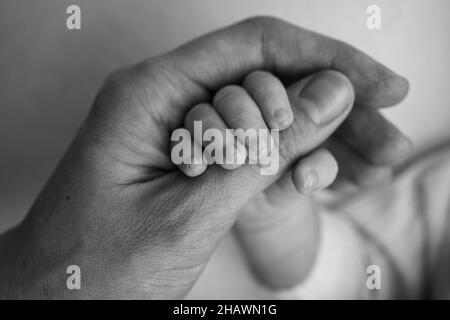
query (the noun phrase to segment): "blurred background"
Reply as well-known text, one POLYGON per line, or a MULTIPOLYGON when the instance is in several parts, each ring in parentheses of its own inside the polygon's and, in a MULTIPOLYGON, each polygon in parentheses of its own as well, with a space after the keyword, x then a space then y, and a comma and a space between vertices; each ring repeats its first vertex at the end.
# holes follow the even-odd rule
MULTIPOLYGON (((189 0, 0 0, 0 233, 9 228, 22 219, 58 162, 85 117, 98 90, 107 74, 117 68, 169 50, 192 38, 222 26, 253 15, 273 15, 305 27, 348 42, 366 52, 392 69, 409 79, 411 85, 409 97, 396 108, 383 112, 415 142, 417 153, 442 142, 450 139, 450 1, 446 0, 369 0, 189 0), (66 7, 74 3, 81 7, 82 29, 69 31, 66 27, 66 7), (366 8, 373 3, 381 8, 381 30, 369 30, 366 26, 366 8)), ((271 293, 259 287, 250 275, 233 238, 229 235, 222 243, 188 298, 219 298, 226 299, 271 298, 271 293)))

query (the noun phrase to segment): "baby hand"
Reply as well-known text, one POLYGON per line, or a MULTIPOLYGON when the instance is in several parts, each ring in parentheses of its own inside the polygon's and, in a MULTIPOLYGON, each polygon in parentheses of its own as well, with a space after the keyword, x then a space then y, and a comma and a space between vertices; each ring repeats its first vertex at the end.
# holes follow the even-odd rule
MULTIPOLYGON (((264 170, 261 174, 275 174, 279 154, 278 131, 289 129, 293 119, 293 108, 302 108, 305 114, 318 126, 325 124, 337 115, 327 114, 321 106, 330 102, 320 100, 335 99, 334 103, 344 102, 349 97, 344 90, 334 90, 337 84, 346 86, 353 92, 350 82, 346 77, 335 71, 324 71, 311 75, 292 85, 286 90, 281 81, 271 73, 264 71, 256 71, 249 74, 240 85, 225 86, 216 93, 211 103, 202 103, 195 106, 186 114, 184 124, 192 139, 192 152, 185 163, 179 163, 179 169, 188 176, 194 177, 202 174, 209 164, 215 163, 229 170, 236 169, 245 163, 256 164, 264 169, 269 166, 272 171, 264 170), (215 142, 220 148, 210 148, 215 142), (221 142, 216 141, 220 136, 221 142)), ((332 183, 337 173, 337 163, 331 153, 322 148, 311 153, 299 161, 292 172, 292 179, 297 190, 303 194, 326 187, 332 183)), ((172 156, 178 152, 173 145, 172 156)))

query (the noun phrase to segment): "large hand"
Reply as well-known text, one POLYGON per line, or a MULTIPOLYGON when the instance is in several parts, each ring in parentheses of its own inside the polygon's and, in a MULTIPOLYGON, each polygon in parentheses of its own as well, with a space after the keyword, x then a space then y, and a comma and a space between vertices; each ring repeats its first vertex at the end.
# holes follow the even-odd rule
MULTIPOLYGON (((22 297, 156 297, 182 297, 198 277, 219 240, 234 223, 238 210, 257 194, 269 186, 279 176, 261 176, 253 166, 245 166, 231 173, 215 166, 194 180, 185 177, 171 163, 168 152, 169 132, 181 125, 186 111, 193 105, 210 100, 210 93, 226 84, 237 83, 252 70, 265 69, 272 71, 287 83, 315 70, 330 68, 339 70, 350 78, 355 86, 357 102, 369 107, 394 104, 402 99, 407 89, 405 81, 354 48, 275 19, 255 18, 208 35, 185 45, 163 56, 146 61, 113 74, 99 93, 89 116, 58 168, 36 201, 24 222, 17 228, 3 236, 0 246, 2 257, 0 264, 1 294, 22 297), (82 274, 82 290, 66 290, 65 268, 72 264, 80 265, 82 274)), ((293 162, 322 143, 339 125, 345 114, 322 126, 317 126, 305 116, 301 108, 294 111, 295 123, 280 136, 282 159, 280 174, 287 170, 293 162)))

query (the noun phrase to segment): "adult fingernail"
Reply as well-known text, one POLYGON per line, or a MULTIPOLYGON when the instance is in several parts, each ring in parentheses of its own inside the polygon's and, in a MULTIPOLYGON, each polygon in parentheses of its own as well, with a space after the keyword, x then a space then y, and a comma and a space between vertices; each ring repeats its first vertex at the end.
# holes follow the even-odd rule
POLYGON ((273 115, 274 121, 277 125, 277 129, 284 129, 288 127, 292 122, 293 121, 293 117, 292 113, 288 110, 281 108, 274 111, 273 115))
POLYGON ((298 102, 300 106, 317 125, 325 124, 333 120, 348 109, 353 103, 354 96, 353 89, 350 82, 340 73, 333 71, 329 71, 318 74, 310 80, 310 81, 300 93, 298 102))

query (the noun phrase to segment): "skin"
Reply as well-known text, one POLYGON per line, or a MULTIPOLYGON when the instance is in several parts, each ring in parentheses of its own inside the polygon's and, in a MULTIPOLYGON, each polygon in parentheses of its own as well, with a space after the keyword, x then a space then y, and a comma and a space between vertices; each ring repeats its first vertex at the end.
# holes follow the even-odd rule
MULTIPOLYGON (((276 182, 253 199, 242 209, 236 225, 236 232, 251 265, 263 284, 275 289, 288 288, 300 282, 312 267, 318 248, 320 229, 314 204, 308 202, 306 197, 299 203, 299 195, 311 193, 329 186, 335 180, 338 170, 338 164, 331 152, 323 148, 318 148, 302 158, 276 182)), ((294 111, 312 106, 322 113, 311 115, 316 123, 326 123, 336 115, 351 107, 354 101, 353 87, 349 79, 341 73, 329 70, 315 73, 293 84, 286 90, 278 78, 266 71, 254 71, 245 77, 241 86, 235 85, 224 87, 217 91, 210 104, 203 103, 193 107, 186 115, 184 124, 194 138, 194 121, 202 121, 204 131, 211 128, 220 129, 272 129, 287 130, 294 120, 294 111), (281 120, 276 116, 285 113, 281 120), (327 106, 341 106, 336 108, 327 108, 327 106)), ((180 170, 190 178, 203 174, 208 167, 204 160, 202 164, 179 165, 180 170)), ((236 141, 236 144, 224 145, 224 151, 241 148, 245 141, 236 141)), ((233 170, 241 165, 220 164, 224 169, 233 170)), ((250 154, 248 146, 245 151, 250 154)))
MULTIPOLYGON (((194 179, 187 177, 171 163, 168 143, 171 131, 183 125, 186 113, 198 103, 211 103, 214 93, 224 86, 241 83, 245 76, 256 70, 268 70, 288 86, 315 71, 334 69, 346 76, 353 83, 357 108, 365 115, 375 112, 375 108, 392 105, 402 101, 409 87, 405 80, 357 50, 341 42, 324 37, 273 18, 252 18, 195 40, 162 56, 150 59, 113 73, 100 91, 88 117, 65 155, 23 222, 0 238, 0 297, 5 298, 179 298, 185 295, 199 276, 222 236, 229 231, 239 217, 240 210, 269 187, 277 188, 276 182, 302 158, 325 142, 347 116, 351 106, 329 105, 330 109, 338 109, 337 116, 325 124, 316 125, 301 107, 293 109, 293 123, 280 134, 280 173, 275 176, 261 176, 255 166, 243 166, 235 170, 225 170, 219 166, 211 166, 200 176, 194 179), (80 266, 82 273, 82 290, 67 290, 65 269, 72 264, 80 266)), ((346 137, 354 143, 351 150, 358 150, 363 145, 382 152, 376 163, 387 165, 404 159, 404 148, 387 148, 405 145, 405 138, 397 132, 374 139, 363 130, 356 138, 346 137)), ((385 120, 381 117, 369 123, 374 128, 385 125, 385 120)), ((358 123, 358 116, 348 118, 358 123)))
MULTIPOLYGON (((243 208, 237 221, 235 231, 254 273, 262 283, 272 289, 285 290, 304 282, 316 262, 315 269, 321 269, 320 261, 316 263, 318 251, 340 250, 333 245, 334 249, 325 246, 319 247, 323 237, 338 237, 349 245, 359 248, 356 253, 347 253, 346 260, 353 260, 347 255, 381 257, 371 245, 361 250, 361 246, 356 244, 367 242, 341 212, 335 209, 334 218, 330 218, 323 205, 313 197, 304 196, 330 186, 336 180, 338 169, 338 161, 332 153, 347 160, 339 163, 344 171, 340 179, 359 187, 376 186, 377 183, 386 182, 386 177, 378 173, 391 168, 372 166, 361 167, 365 159, 358 158, 341 142, 332 137, 325 144, 332 149, 333 153, 323 147, 316 149, 301 159, 276 182, 253 199, 243 208), (356 167, 360 169, 357 176, 350 176, 348 170, 356 167), (331 233, 323 224, 332 224, 334 229, 331 233), (372 177, 368 176, 372 170, 372 177), (349 238, 349 233, 354 236, 349 238)), ((246 76, 241 85, 226 86, 217 91, 210 104, 200 104, 190 109, 185 118, 184 123, 194 137, 193 121, 202 121, 204 130, 209 128, 224 129, 274 129, 285 130, 292 124, 294 111, 299 108, 308 111, 307 115, 316 123, 327 123, 341 108, 326 108, 331 105, 352 105, 354 100, 353 88, 349 79, 339 72, 329 70, 314 73, 291 85, 286 90, 279 79, 272 74, 265 71, 255 71, 246 76), (287 112, 281 123, 276 116, 281 109, 287 112)), ((188 176, 193 177, 200 175, 207 169, 207 163, 195 165, 180 165, 181 171, 188 176)), ((225 169, 234 170, 240 165, 220 164, 225 169)), ((237 144, 225 145, 224 150, 237 149, 237 144)), ((363 270, 363 264, 351 267, 363 270)), ((386 130, 391 129, 390 124, 385 122, 386 130)), ((359 281, 365 284, 363 275, 359 281)), ((342 187, 333 186, 334 191, 342 187)), ((315 280, 307 279, 314 284, 315 280)))

